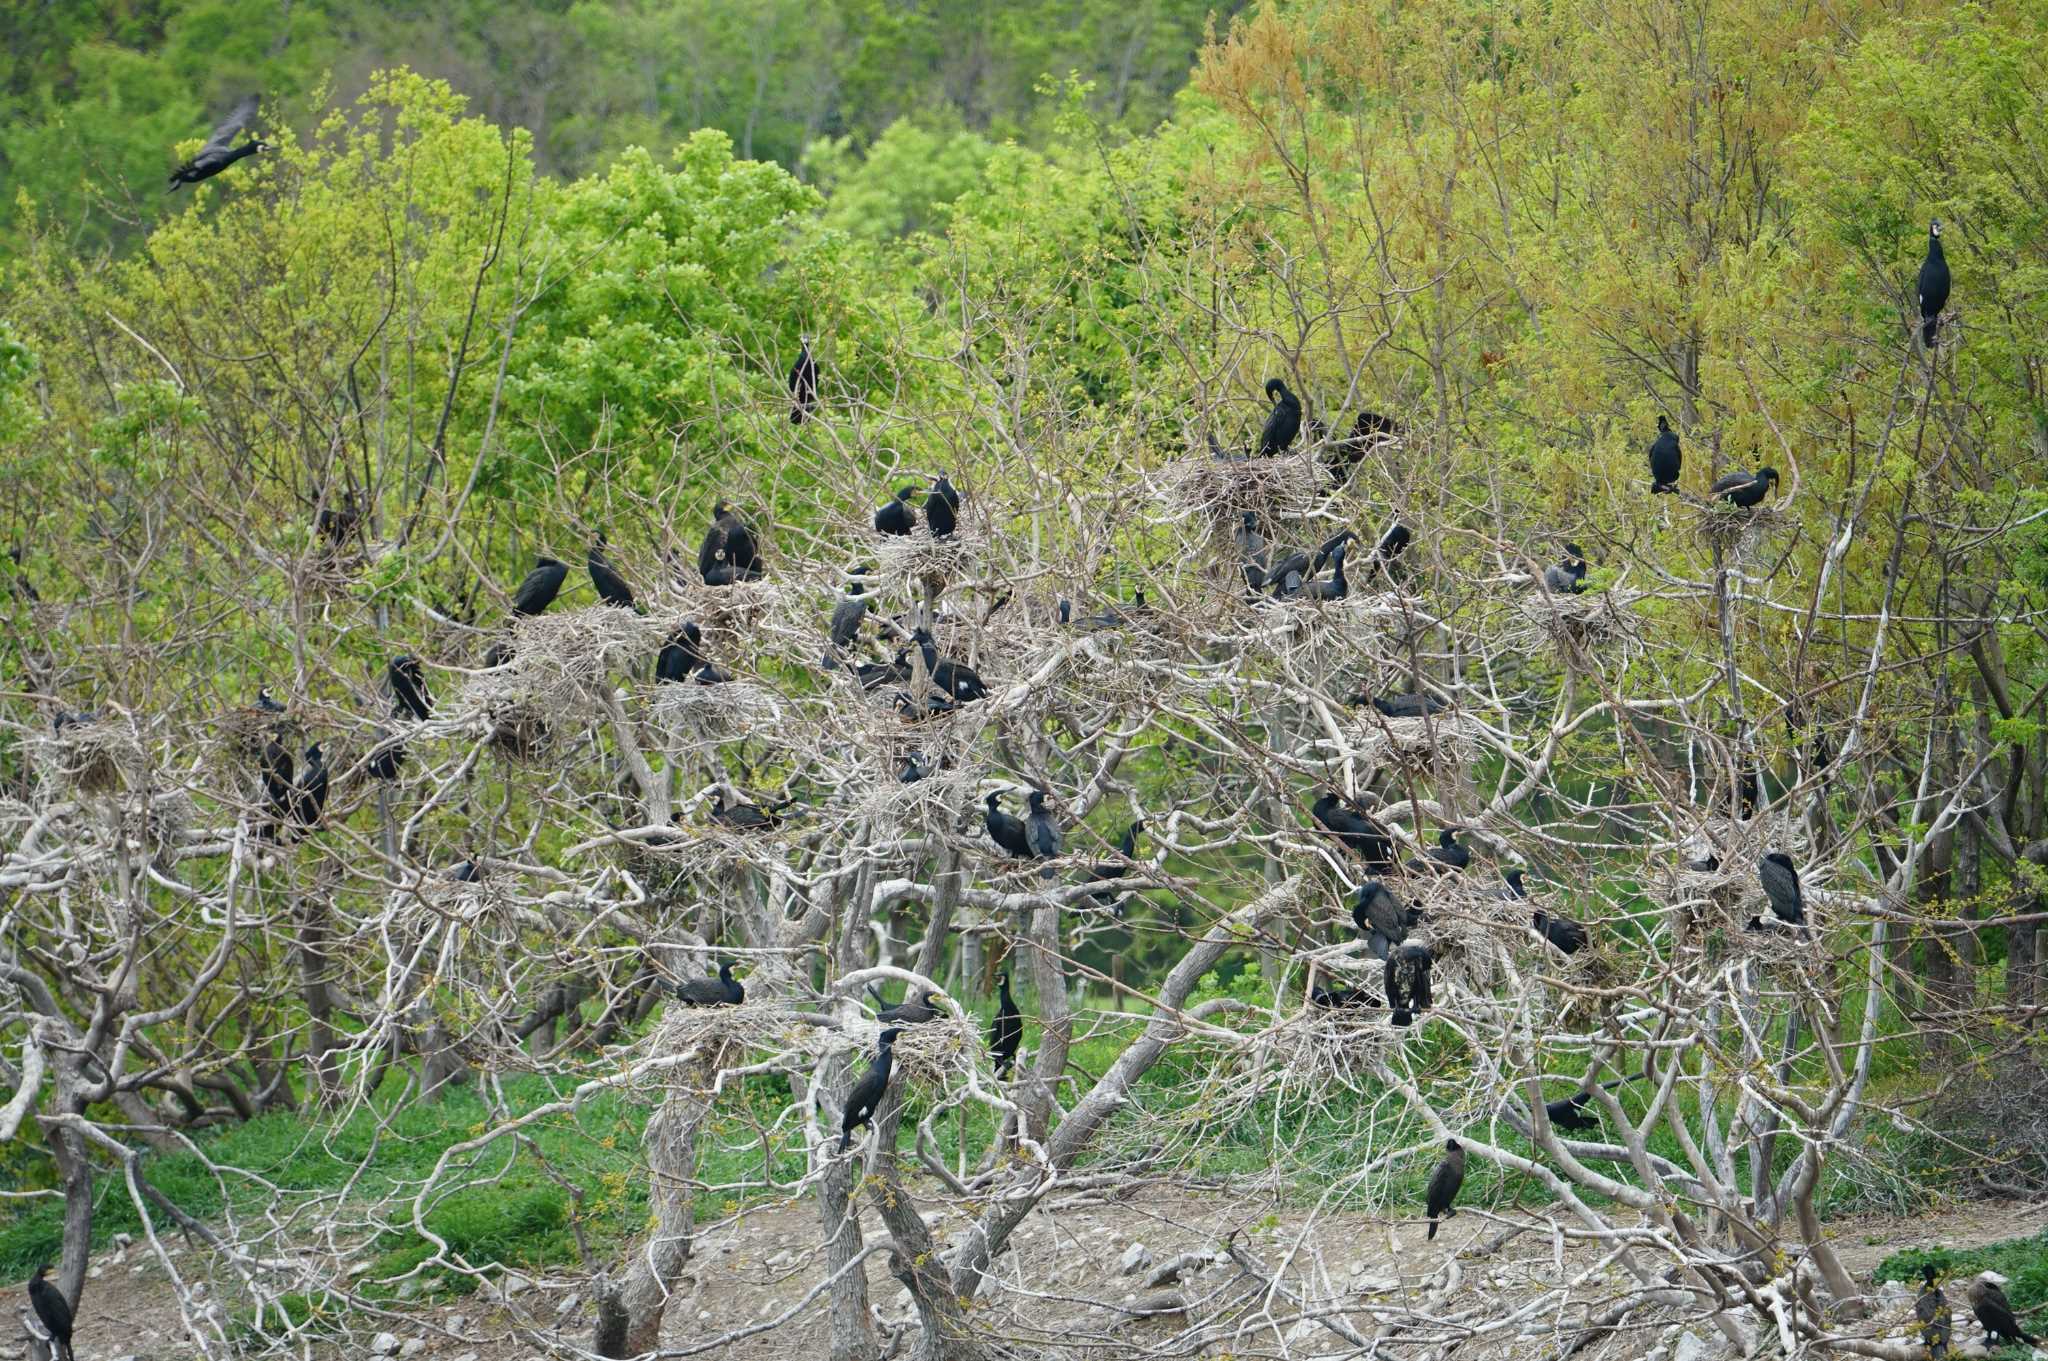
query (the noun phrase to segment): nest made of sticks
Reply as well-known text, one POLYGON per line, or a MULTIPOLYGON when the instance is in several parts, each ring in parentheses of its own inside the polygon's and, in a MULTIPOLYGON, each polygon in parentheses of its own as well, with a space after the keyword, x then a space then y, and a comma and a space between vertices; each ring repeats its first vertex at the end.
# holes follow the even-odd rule
POLYGON ((693 682, 652 684, 649 700, 649 714, 667 749, 680 750, 753 736, 773 735, 785 720, 781 697, 768 687, 746 680, 736 679, 713 685, 703 685, 693 682))
POLYGON ((982 559, 984 546, 964 525, 942 540, 933 537, 927 525, 921 521, 909 535, 883 535, 873 549, 879 590, 909 594, 925 587, 937 592, 949 584, 967 578, 982 559))
POLYGON ((518 619, 510 630, 511 657, 501 665, 469 675, 462 689, 461 708, 485 713, 502 728, 515 710, 523 709, 540 718, 545 728, 547 718, 596 710, 600 688, 610 686, 613 672, 642 667, 659 649, 671 629, 665 621, 611 606, 599 605, 518 619))
MULTIPOLYGON (((928 1092, 944 1091, 965 1080, 967 1074, 988 1062, 986 1043, 979 1020, 971 1015, 957 1020, 943 1012, 937 1019, 903 1027, 893 1046, 895 1081, 928 1092)), ((873 1056, 884 1024, 878 1021, 871 1025, 859 1025, 846 1032, 826 1032, 837 1047, 851 1048, 855 1053, 873 1056)))
POLYGON ((141 783, 148 763, 138 732, 129 718, 114 716, 82 722, 68 721, 56 732, 36 735, 33 739, 35 759, 45 778, 84 794, 109 794, 125 786, 136 787, 141 783))
POLYGON ((1466 770, 1478 757, 1483 729, 1475 720, 1450 712, 1425 717, 1388 718, 1368 706, 1359 711, 1362 734, 1355 745, 1363 760, 1376 767, 1393 766, 1420 774, 1441 774, 1466 770))
MULTIPOLYGON (((707 658, 722 658, 775 628, 789 628, 791 610, 802 608, 802 590, 766 578, 722 586, 708 586, 694 579, 658 589, 649 604, 650 618, 660 621, 655 651, 682 620, 693 620, 700 626, 707 658)), ((806 622, 804 634, 822 633, 822 622, 806 622)))
POLYGON ((1166 463, 1152 474, 1151 481, 1173 518, 1214 517, 1226 535, 1244 511, 1257 511, 1263 515, 1303 513, 1315 506, 1329 486, 1328 471, 1309 453, 1296 453, 1265 457, 1219 457, 1205 452, 1166 463))
POLYGON ((1546 641, 1573 657, 1617 655, 1625 659, 1640 654, 1644 647, 1641 618, 1633 608, 1638 594, 1614 590, 1559 595, 1533 589, 1512 601, 1501 641, 1515 650, 1527 651, 1546 641))
POLYGON ((1788 517, 1774 505, 1761 505, 1747 510, 1715 498, 1699 502, 1694 510, 1695 531, 1704 545, 1737 557, 1750 552, 1789 523, 1788 517))

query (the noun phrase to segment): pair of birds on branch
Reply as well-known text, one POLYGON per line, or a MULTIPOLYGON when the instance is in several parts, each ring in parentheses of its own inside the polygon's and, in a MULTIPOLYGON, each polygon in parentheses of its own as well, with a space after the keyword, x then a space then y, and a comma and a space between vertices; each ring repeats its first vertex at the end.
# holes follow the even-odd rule
MULTIPOLYGON (((946 475, 940 474, 926 494, 923 506, 926 526, 933 540, 949 539, 956 530, 964 498, 946 475)), ((875 530, 886 536, 907 537, 917 528, 917 509, 911 505, 911 498, 919 492, 913 485, 899 488, 894 498, 876 510, 873 519, 875 530)))

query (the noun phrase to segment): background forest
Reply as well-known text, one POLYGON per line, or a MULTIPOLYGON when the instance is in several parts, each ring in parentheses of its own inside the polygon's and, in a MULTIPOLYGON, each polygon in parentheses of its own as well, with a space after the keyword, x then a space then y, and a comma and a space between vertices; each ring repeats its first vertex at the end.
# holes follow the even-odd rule
POLYGON ((1995 1266, 2024 1317, 2048 1301, 2048 1238, 2001 1230, 1859 1262, 1832 1227, 1846 1216, 2039 1203, 2048 1173, 2048 3, 1388 2, 458 4, 208 1, 11 7, 0 98, 0 1044, 0 1261, 21 1280, 46 1261, 89 1333, 110 1252, 148 1258, 166 1355, 359 1354, 389 1322, 459 1305, 491 1338, 445 1328, 434 1353, 759 1356, 1290 1355, 1642 1356, 1687 1336, 1731 1354, 1929 1356, 1906 1283, 1934 1264, 1973 1343, 1967 1277, 1995 1266), (1379 990, 1382 962, 1351 914, 1376 877, 1421 911, 1438 997, 1412 1028, 1331 1004, 1330 984, 1379 990), (1187 1239, 1179 1256, 1065 1277, 1031 1227, 1135 1194, 1187 1239), (932 990, 941 1014, 899 1042, 897 1084, 842 1155, 841 1118, 880 1044, 873 1008, 932 990), (1244 566, 1351 536, 1348 585, 1293 601, 1245 587, 1244 566), (945 475, 966 494, 957 538, 878 536, 875 507, 945 475), (1065 839, 1042 876, 991 846, 985 799, 1019 815, 1044 792, 1065 839), (249 93, 266 150, 186 188, 164 180, 249 93), (713 587, 693 555, 724 502, 764 546, 764 579, 713 587), (696 1277, 714 1240, 775 1263, 783 1294, 730 1311, 696 1277), (1458 1217, 1420 1234, 1425 1183, 1451 1136, 1470 1158, 1458 1217), (1797 861, 1811 930, 1771 932, 1759 856, 1797 861), (1955 286, 1934 345, 1921 340, 1917 282, 1935 219, 1955 286), (1397 847, 1362 864, 1309 807, 1341 794, 1397 847), (1392 1245, 1348 1275, 1309 1246, 1333 1223, 1392 1245), (1683 441, 1678 495, 1652 496, 1645 454, 1661 416, 1683 441), (987 698, 936 704, 924 691, 942 653, 987 678, 987 698), (685 619, 726 685, 663 684, 685 619), (674 987, 737 963, 746 1004, 693 1009, 674 987), (1259 458, 1277 377, 1305 409, 1299 438, 1259 458), (1724 505, 1709 484, 1768 464, 1779 478, 1759 509, 1724 505), (542 556, 570 567, 552 608, 516 609, 520 581, 542 556), (902 667, 903 704, 867 695, 841 663, 902 667), (826 634, 852 580, 876 603, 849 643, 826 634), (1015 1000, 1023 1056, 994 1067, 985 1036, 1015 1000), (1419 860, 1445 831, 1475 853, 1458 876, 1419 860), (396 657, 416 658, 432 704, 395 694, 396 657), (1436 696, 1422 717, 1379 716, 1371 696, 1436 696), (797 356, 815 357, 816 405, 791 411, 797 356), (632 610, 596 603, 607 562, 636 592, 632 610), (293 783, 319 770, 320 802, 293 832, 293 783), (1583 924, 1592 946, 1563 954, 1543 921, 1583 924))

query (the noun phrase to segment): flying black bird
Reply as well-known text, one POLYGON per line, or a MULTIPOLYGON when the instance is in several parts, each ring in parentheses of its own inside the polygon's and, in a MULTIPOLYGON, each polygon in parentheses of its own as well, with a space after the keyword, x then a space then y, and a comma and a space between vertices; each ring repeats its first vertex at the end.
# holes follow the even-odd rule
POLYGON ((934 687, 951 701, 969 702, 987 698, 987 687, 978 673, 970 666, 939 657, 932 634, 920 627, 912 632, 913 642, 919 647, 927 673, 934 687))
MULTIPOLYGON (((1034 789, 1028 797, 1029 812, 1025 821, 1026 843, 1035 858, 1048 859, 1060 856, 1062 849, 1062 835, 1050 812, 1046 809, 1046 796, 1043 791, 1034 789)), ((1050 878, 1053 872, 1048 867, 1040 877, 1050 878)))
POLYGON ((744 1002, 745 987, 733 977, 732 961, 722 961, 716 978, 694 978, 676 982, 671 989, 674 996, 685 1005, 691 1007, 706 1007, 738 1005, 744 1002))
POLYGON ((564 563, 542 554, 536 558, 536 565, 523 579, 515 591, 512 602, 512 611, 519 616, 535 616, 546 610, 556 597, 566 578, 568 568, 564 563))
POLYGON ((1940 225, 1938 219, 1930 221, 1927 251, 1918 276, 1918 300, 1922 321, 1922 343, 1931 350, 1935 344, 1940 316, 1949 298, 1951 287, 1951 277, 1940 238, 1940 225))
POLYGON ((1446 1141, 1446 1154, 1432 1175, 1426 1190, 1426 1206, 1429 1222, 1426 1238, 1432 1241, 1437 1231, 1439 1217, 1447 1218, 1455 1216, 1454 1202, 1464 1181, 1466 1157, 1463 1147, 1454 1137, 1446 1141))
POLYGON ((714 506, 714 518, 700 546, 698 569, 706 585, 719 586, 759 579, 764 574, 755 537, 729 504, 721 500, 714 506))
POLYGON ((1513 901, 1527 898, 1528 894, 1523 881, 1524 871, 1519 867, 1512 867, 1503 872, 1505 886, 1494 891, 1494 897, 1499 900, 1513 901))
POLYGON ((183 184, 195 184, 215 176, 237 161, 253 154, 271 149, 269 145, 256 137, 238 146, 233 144, 235 138, 256 115, 260 103, 259 96, 249 95, 239 101, 229 115, 215 127, 207 143, 194 157, 177 168, 170 177, 168 188, 173 191, 183 184))
POLYGON ((1398 1028, 1411 1025, 1415 1015, 1428 1009, 1432 1002, 1430 975, 1433 957, 1425 945, 1404 943, 1392 951, 1384 964, 1384 984, 1391 1013, 1391 1023, 1398 1028))
POLYGON ((1390 582, 1398 582, 1402 575, 1396 571, 1397 563, 1413 541, 1413 533, 1406 525, 1397 522, 1385 530, 1376 544, 1364 575, 1369 582, 1375 574, 1384 572, 1390 582))
POLYGON ((1588 565, 1584 558, 1583 551, 1576 543, 1566 543, 1565 556, 1561 563, 1548 566, 1544 573, 1544 585, 1553 594, 1578 594, 1584 591, 1588 565))
MULTIPOLYGON (((1110 883, 1126 877, 1131 871, 1124 862, 1102 862, 1094 865, 1082 882, 1110 883)), ((1135 857, 1137 836, 1145 825, 1145 820, 1139 817, 1128 825, 1116 846, 1122 861, 1130 861, 1135 857)), ((1095 891, 1091 896, 1097 906, 1111 906, 1120 894, 1113 888, 1095 891)))
POLYGON ((783 820, 781 813, 794 802, 794 798, 787 798, 765 810, 754 804, 743 802, 728 804, 723 789, 714 793, 714 805, 710 815, 711 820, 730 830, 744 832, 775 829, 783 820))
POLYGON ((27 1287, 30 1303, 37 1317, 50 1336, 53 1346, 53 1361, 73 1361, 72 1341, 74 1318, 69 1304, 61 1291, 44 1277, 52 1268, 47 1262, 36 1269, 27 1287))
POLYGON ((815 360, 808 347, 808 339, 800 339, 800 352, 789 373, 787 382, 791 401, 791 424, 800 425, 814 411, 817 399, 818 369, 815 360))
POLYGON ((1256 453, 1261 456, 1276 455, 1286 450, 1296 439, 1302 424, 1302 408, 1299 400, 1278 377, 1267 380, 1264 391, 1273 405, 1261 431, 1256 453))
POLYGON ((292 820, 303 829, 311 829, 318 826, 323 814, 328 792, 329 776, 322 747, 317 741, 306 750, 306 771, 291 793, 292 820))
POLYGON ((1588 936, 1585 926, 1566 918, 1559 917, 1538 909, 1533 915, 1534 928, 1550 944, 1569 957, 1587 944, 1588 936))
POLYGON ((864 595, 864 584, 858 576, 848 583, 845 596, 835 605, 829 624, 829 644, 823 658, 823 665, 829 669, 840 664, 842 651, 854 643, 872 605, 872 600, 864 595))
POLYGON ((394 712, 421 722, 427 720, 432 715, 432 704, 426 688, 423 667, 418 659, 410 655, 402 655, 392 659, 387 666, 387 682, 394 698, 394 712))
POLYGON ((1023 1037, 1023 1020, 1010 990, 1010 973, 1005 970, 998 973, 998 1007, 990 1032, 990 1048, 995 1061, 995 1071, 998 1078, 1006 1075, 1013 1065, 1023 1037))
POLYGON ((1344 846, 1362 859, 1369 869, 1391 870, 1395 867, 1394 844, 1390 835, 1373 820, 1353 810, 1333 792, 1326 791, 1313 803, 1311 811, 1316 821, 1336 836, 1344 846))
POLYGON ((1682 452, 1679 436, 1672 431, 1665 416, 1659 415, 1657 419, 1658 434, 1649 446, 1649 464, 1652 476, 1651 494, 1677 494, 1682 465, 1682 452))
POLYGON ((931 1002, 935 992, 926 988, 914 1000, 907 998, 903 1003, 882 1006, 877 1013, 878 1019, 891 1024, 902 1026, 926 1023, 939 1017, 939 1009, 931 1002))
POLYGON ((606 562, 604 555, 605 539, 600 535, 587 551, 587 568, 593 586, 603 603, 631 610, 636 609, 635 597, 630 587, 623 577, 606 562))
POLYGON ((890 1077, 893 1059, 893 1044, 901 1032, 896 1028, 888 1028, 880 1034, 878 1048, 869 1068, 848 1094, 842 1122, 842 1136, 839 1152, 847 1151, 853 1130, 870 1123, 882 1099, 890 1077))
POLYGON ((1369 950, 1378 960, 1387 961, 1393 948, 1405 942, 1408 931, 1418 924, 1423 911, 1415 905, 1404 905, 1392 891, 1377 879, 1369 879, 1360 885, 1351 914, 1359 934, 1367 938, 1369 950))
POLYGON ((1998 1282, 1990 1278, 1990 1273, 1981 1273, 1966 1290, 1966 1298, 1986 1331, 1988 1343, 1993 1346, 2008 1345, 2034 1345, 2039 1339, 2021 1329, 2011 1303, 1998 1282))
POLYGON ((917 516, 909 501, 917 489, 911 485, 898 489, 893 499, 886 503, 875 512, 873 522, 876 529, 885 535, 909 536, 915 528, 917 516))
POLYGON ((1004 812, 1000 807, 1000 791, 991 791, 985 798, 986 810, 984 816, 985 827, 992 841, 1008 855, 1019 858, 1032 858, 1033 852, 1024 821, 1004 812))
POLYGON ((1915 1314, 1920 1326, 1920 1338, 1927 1350, 1930 1361, 1942 1361, 1950 1355, 1953 1333, 1952 1311, 1949 1302, 1937 1282, 1937 1269, 1931 1262, 1922 1267, 1924 1284, 1915 1301, 1915 1314))
POLYGON ((924 508, 928 528, 934 540, 949 538, 955 531, 962 502, 961 494, 944 475, 939 475, 926 497, 924 508))
POLYGON ((1758 870, 1760 880, 1768 898, 1773 915, 1778 921, 1804 931, 1807 920, 1803 904, 1803 891, 1798 872, 1788 855, 1775 851, 1767 854, 1760 860, 1758 870))
POLYGON ((1740 508, 1747 509, 1757 507, 1779 480, 1779 475, 1775 469, 1766 466, 1758 468, 1754 474, 1738 472, 1727 474, 1711 485, 1710 493, 1740 508))
POLYGON ((1447 702, 1435 696, 1416 694, 1400 694, 1389 696, 1372 695, 1362 691, 1347 702, 1354 706, 1368 703, 1385 718, 1412 718, 1437 715, 1450 708, 1447 702))

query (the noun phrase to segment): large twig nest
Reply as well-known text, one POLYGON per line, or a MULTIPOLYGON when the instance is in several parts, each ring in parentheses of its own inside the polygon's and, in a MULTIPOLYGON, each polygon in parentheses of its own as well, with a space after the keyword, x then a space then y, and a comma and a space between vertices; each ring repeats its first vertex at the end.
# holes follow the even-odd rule
POLYGON ((933 538, 927 525, 920 522, 909 535, 882 535, 873 553, 881 591, 914 594, 917 589, 928 588, 935 592, 970 575, 982 557, 982 545, 964 525, 942 540, 933 538))
POLYGON ((1151 480, 1173 518, 1197 517, 1214 518, 1226 535, 1246 510, 1264 515, 1301 513, 1313 507, 1328 486, 1328 474, 1312 455, 1298 453, 1270 457, 1224 458, 1201 453, 1167 463, 1152 473, 1151 480))
POLYGON ((515 717, 513 710, 526 709, 546 727, 549 719, 573 713, 587 713, 597 708, 599 691, 610 686, 613 672, 641 667, 657 652, 670 631, 666 622, 616 607, 601 605, 518 619, 508 641, 512 655, 503 664, 471 675, 463 686, 461 707, 486 713, 500 727, 515 717))
POLYGON ((1741 556, 1752 552, 1764 541, 1789 524, 1787 517, 1774 506, 1765 505, 1744 509, 1715 498, 1698 503, 1694 511, 1695 531, 1706 546, 1719 549, 1729 556, 1741 556))
MULTIPOLYGON (((735 647, 747 648, 770 625, 786 619, 802 592, 766 578, 711 587, 694 580, 660 590, 650 605, 650 617, 661 620, 655 650, 681 620, 694 620, 702 630, 706 655, 716 659, 735 647)), ((823 620, 815 626, 822 642, 823 620)))
POLYGON ((1587 592, 1577 595, 1548 593, 1533 588, 1514 599, 1502 640, 1509 647, 1527 651, 1546 641, 1574 659, 1606 654, 1627 659, 1641 653, 1644 647, 1641 621, 1633 606, 1639 595, 1616 590, 1587 592))
POLYGON ((1452 713, 1410 718, 1387 718, 1368 706, 1361 711, 1362 734, 1356 745, 1364 760, 1374 766, 1393 766, 1420 774, 1439 774, 1467 770, 1477 758, 1484 730, 1477 721, 1452 713))
POLYGON ((54 733, 37 735, 33 740, 35 758, 46 779, 85 794, 104 794, 139 785, 146 769, 146 758, 139 735, 130 719, 118 716, 85 721, 68 721, 54 733))
POLYGON ((758 735, 772 735, 784 720, 780 695, 765 686, 738 679, 710 686, 691 682, 653 684, 649 701, 649 713, 666 749, 681 750, 758 735))
MULTIPOLYGON (((903 1027, 893 1046, 895 1081, 928 1092, 940 1092, 964 1081, 969 1072, 983 1065, 987 1058, 985 1041, 978 1020, 970 1016, 958 1020, 944 1013, 937 1019, 903 1027)), ((874 1021, 872 1028, 858 1025, 849 1033, 834 1037, 841 1044, 871 1056, 878 1043, 883 1023, 874 1021)))

